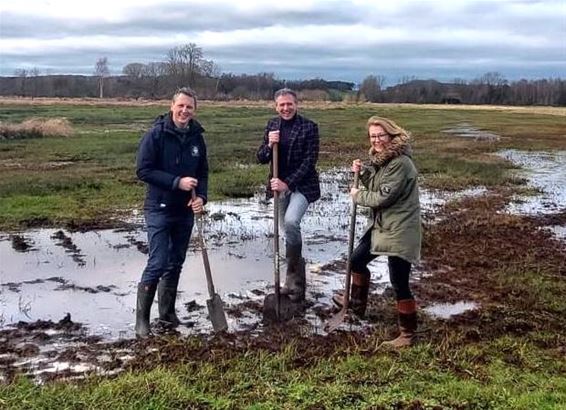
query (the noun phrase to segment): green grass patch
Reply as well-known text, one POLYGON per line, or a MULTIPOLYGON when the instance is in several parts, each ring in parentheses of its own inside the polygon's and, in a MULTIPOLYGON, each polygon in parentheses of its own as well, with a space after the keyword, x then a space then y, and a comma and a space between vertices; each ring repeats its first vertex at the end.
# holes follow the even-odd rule
POLYGON ((540 408, 557 409, 566 404, 566 380, 563 367, 528 342, 501 337, 483 345, 461 346, 451 358, 441 347, 427 344, 397 353, 382 351, 371 354, 354 352, 345 357, 332 357, 318 360, 307 366, 296 366, 296 361, 301 355, 292 344, 281 352, 274 354, 261 351, 250 352, 222 362, 194 362, 166 368, 160 367, 149 371, 124 373, 114 378, 93 377, 77 384, 60 382, 37 386, 22 377, 10 385, 0 386, 0 404, 10 409, 97 409, 101 408, 132 409, 200 408, 223 409, 241 408, 254 409, 331 409, 402 408, 525 409, 540 408), (510 354, 520 356, 528 365, 517 366, 517 362, 507 360, 510 354))
MULTIPOLYGON (((44 212, 38 206, 19 208, 12 205, 0 208, 0 229, 16 228, 27 219, 40 218, 52 221, 79 220, 94 213, 82 211, 82 206, 96 203, 102 209, 94 214, 112 215, 111 211, 139 207, 143 200, 143 190, 138 188, 135 173, 135 157, 139 140, 156 116, 167 110, 166 106, 134 106, 34 105, 34 116, 45 118, 66 118, 73 127, 74 137, 55 137, 14 141, 0 140, 0 168, 4 177, 0 182, 0 196, 5 204, 22 203, 21 195, 37 198, 36 203, 41 203, 41 198, 48 198, 44 212), (96 201, 84 198, 86 193, 99 197, 96 201), (81 206, 70 206, 74 202, 81 206)), ((383 105, 372 106, 366 104, 325 108, 307 108, 303 113, 319 124, 321 139, 319 165, 321 170, 330 167, 348 167, 354 158, 366 158, 368 145, 365 128, 367 118, 376 114, 392 118, 412 133, 415 161, 421 173, 423 186, 455 190, 473 186, 517 185, 518 181, 509 176, 510 164, 488 155, 499 149, 532 147, 548 149, 564 143, 565 131, 557 116, 489 110, 419 108, 415 106, 383 105), (478 142, 440 132, 463 122, 500 134, 501 140, 495 143, 478 142)), ((267 119, 274 115, 272 109, 261 107, 236 107, 228 106, 203 106, 199 111, 199 119, 205 127, 211 173, 208 196, 212 199, 250 196, 264 185, 268 172, 267 167, 256 165, 255 153, 260 143, 267 119)), ((29 105, 3 105, 0 120, 13 123, 25 121, 29 115, 29 105)))
POLYGON ((266 172, 267 166, 253 165, 249 167, 242 165, 242 168, 230 169, 223 171, 211 173, 209 184, 217 187, 215 190, 217 196, 211 199, 231 197, 233 198, 244 197, 251 197, 256 193, 260 184, 267 181, 267 177, 266 172))

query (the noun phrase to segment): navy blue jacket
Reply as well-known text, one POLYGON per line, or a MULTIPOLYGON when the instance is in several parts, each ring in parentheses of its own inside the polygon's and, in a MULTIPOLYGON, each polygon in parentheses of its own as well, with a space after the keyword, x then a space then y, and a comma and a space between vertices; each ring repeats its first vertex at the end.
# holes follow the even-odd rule
POLYGON ((205 129, 195 120, 190 120, 188 128, 184 129, 177 128, 172 121, 171 113, 157 117, 152 127, 142 138, 138 150, 136 173, 139 179, 147 184, 147 188, 144 209, 162 209, 166 208, 172 211, 187 210, 187 205, 191 197, 191 192, 180 190, 178 186, 181 177, 193 177, 199 181, 195 193, 207 202, 208 172, 208 165, 206 145, 202 134, 205 129))
MULTIPOLYGON (((286 169, 286 175, 279 178, 286 183, 291 191, 297 190, 303 194, 310 204, 321 197, 319 177, 316 168, 319 152, 319 136, 318 127, 316 123, 296 113, 296 117, 291 130, 288 142, 289 146, 286 158, 279 158, 279 167, 286 169)), ((264 131, 263 142, 256 154, 259 163, 267 163, 271 161, 272 150, 268 145, 268 134, 270 131, 279 130, 281 125, 281 121, 280 117, 276 117, 269 120, 264 131)), ((268 180, 267 187, 267 196, 270 197, 273 195, 268 180)), ((272 169, 268 178, 271 179, 273 174, 272 169)), ((281 174, 280 169, 278 173, 281 174)))

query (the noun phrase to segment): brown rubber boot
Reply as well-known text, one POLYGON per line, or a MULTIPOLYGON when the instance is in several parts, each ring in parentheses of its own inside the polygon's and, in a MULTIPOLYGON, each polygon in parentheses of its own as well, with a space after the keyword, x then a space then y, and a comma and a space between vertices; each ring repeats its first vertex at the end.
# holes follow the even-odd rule
MULTIPOLYGON (((367 306, 369 291, 370 279, 370 275, 356 273, 352 272, 352 280, 349 307, 358 317, 364 317, 367 306)), ((344 292, 339 292, 333 296, 332 300, 340 309, 344 304, 344 292)))
POLYGON ((286 277, 284 286, 281 289, 281 294, 287 295, 292 302, 299 303, 305 301, 306 285, 306 277, 305 262, 302 256, 302 244, 291 246, 287 245, 286 249, 287 269, 286 277))
POLYGON ((382 345, 388 347, 399 348, 411 346, 413 344, 417 327, 417 322, 416 303, 414 299, 405 299, 397 302, 397 306, 399 321, 399 329, 400 333, 398 337, 390 341, 383 342, 382 345))

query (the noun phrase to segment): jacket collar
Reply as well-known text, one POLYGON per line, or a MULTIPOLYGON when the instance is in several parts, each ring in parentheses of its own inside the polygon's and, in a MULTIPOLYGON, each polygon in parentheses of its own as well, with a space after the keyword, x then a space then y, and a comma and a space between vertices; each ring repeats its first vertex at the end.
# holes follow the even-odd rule
MULTIPOLYGON (((293 125, 292 129, 295 129, 299 124, 303 122, 303 117, 298 113, 297 112, 291 121, 293 125)), ((281 125, 283 121, 283 120, 280 116, 276 116, 278 117, 275 117, 275 121, 276 129, 281 129, 281 125)))
POLYGON ((398 157, 402 155, 406 155, 411 156, 411 148, 409 143, 410 139, 407 135, 396 135, 391 141, 391 142, 384 151, 378 152, 372 147, 370 148, 369 153, 370 161, 372 165, 379 166, 383 165, 394 158, 398 157))
POLYGON ((191 119, 187 128, 183 129, 177 128, 174 123, 171 116, 171 112, 168 112, 157 117, 154 122, 154 125, 158 125, 162 127, 163 131, 173 134, 177 136, 186 135, 184 136, 203 133, 204 129, 199 122, 194 119, 191 119))

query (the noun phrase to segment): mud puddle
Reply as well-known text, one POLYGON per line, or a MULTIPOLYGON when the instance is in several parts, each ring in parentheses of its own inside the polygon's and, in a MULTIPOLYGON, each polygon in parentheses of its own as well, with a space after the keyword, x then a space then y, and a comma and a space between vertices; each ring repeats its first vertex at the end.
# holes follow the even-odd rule
MULTIPOLYGON (((146 233, 142 230, 108 230, 81 232, 71 232, 55 229, 38 229, 12 235, 0 235, 0 326, 21 321, 58 320, 71 312, 74 321, 85 324, 89 333, 110 340, 133 337, 133 319, 137 282, 146 263, 147 253, 146 233)), ((272 206, 259 195, 254 198, 210 203, 205 221, 205 233, 216 290, 228 306, 230 330, 243 330, 259 320, 259 305, 266 294, 273 291, 272 206)), ((343 288, 345 266, 342 262, 346 255, 349 212, 347 191, 349 172, 332 171, 322 175, 322 198, 310 207, 303 221, 304 253, 307 260, 309 298, 315 311, 331 305, 330 300, 333 291, 343 288)), ((195 229, 180 281, 178 305, 182 319, 189 323, 189 332, 210 332, 210 324, 206 317, 207 291, 202 260, 195 229)), ((377 291, 383 290, 388 282, 386 258, 377 258, 370 267, 377 291)), ((424 212, 431 214, 450 197, 442 193, 423 191, 422 200, 424 212)), ((362 211, 357 219, 357 238, 367 222, 362 211)), ((131 222, 143 225, 142 216, 135 216, 131 222)), ((321 322, 313 315, 313 326, 320 328, 321 322)), ((469 190, 465 195, 478 195, 482 190, 469 190)), ((284 279, 284 259, 281 265, 281 275, 284 279)))
POLYGON ((442 132, 453 135, 457 137, 472 138, 477 141, 498 141, 500 138, 500 136, 494 133, 484 130, 479 129, 471 124, 466 122, 458 123, 454 127, 442 130, 442 132))
POLYGON ((477 309, 479 304, 472 302, 461 301, 454 303, 442 303, 434 304, 424 308, 423 310, 433 317, 444 319, 448 319, 453 316, 458 315, 470 310, 477 309))
POLYGON ((562 240, 566 240, 566 226, 549 226, 548 229, 549 229, 553 232, 556 237, 562 239, 562 240))
POLYGON ((523 177, 528 181, 528 185, 536 189, 538 193, 528 196, 516 196, 508 206, 506 212, 523 215, 543 215, 561 212, 566 209, 566 167, 566 151, 548 152, 508 150, 497 152, 497 155, 521 167, 518 172, 519 176, 523 177))
MULTIPOLYGON (((142 230, 126 231, 120 229, 83 232, 71 232, 53 229, 39 229, 11 235, 0 236, 0 326, 21 321, 32 322, 39 319, 57 321, 70 311, 74 321, 85 324, 91 334, 99 335, 108 340, 133 337, 133 320, 136 286, 147 259, 146 233, 142 230)), ((209 204, 205 224, 205 234, 216 289, 233 314, 229 319, 231 331, 246 328, 258 320, 258 303, 262 302, 266 293, 272 292, 273 272, 272 233, 273 229, 272 206, 259 195, 253 198, 209 204)), ((337 266, 331 262, 344 258, 346 249, 349 214, 347 191, 347 173, 333 172, 323 176, 323 198, 310 207, 303 223, 304 253, 308 262, 310 299, 316 304, 328 304, 332 290, 343 287, 343 266, 337 266)), ((201 255, 195 229, 181 277, 178 304, 182 318, 190 324, 190 332, 210 332, 210 324, 207 320, 205 305, 208 298, 201 255)), ((374 277, 387 280, 385 261, 376 261, 373 265, 374 277)), ((359 216, 356 230, 361 233, 366 218, 359 216)), ((285 266, 282 260, 281 276, 284 277, 285 266)), ((142 224, 141 216, 131 222, 142 224)))
MULTIPOLYGON (((0 234, 0 344, 3 339, 10 354, 0 357, 0 370, 19 368, 44 379, 61 372, 71 375, 86 367, 97 372, 114 370, 127 361, 127 353, 105 352, 104 344, 133 338, 136 286, 147 259, 146 235, 144 229, 130 230, 118 229, 81 232, 73 232, 57 229, 35 229, 16 234, 0 234), (66 317, 79 327, 75 330, 57 331, 56 324, 66 317), (53 323, 46 328, 35 329, 37 323, 53 323)), ((272 205, 258 195, 254 198, 209 203, 205 222, 205 233, 215 287, 225 303, 230 332, 261 332, 262 305, 265 294, 273 292, 272 205)), ((307 260, 308 306, 300 323, 306 333, 323 334, 323 324, 332 312, 331 296, 333 292, 344 287, 347 241, 350 206, 348 196, 349 172, 332 171, 322 174, 322 198, 310 207, 303 221, 304 254, 307 260)), ((206 301, 208 297, 203 266, 195 229, 180 281, 177 310, 185 325, 178 328, 181 334, 210 334, 212 328, 207 316, 206 301)), ((374 294, 382 293, 390 286, 386 258, 378 258, 370 265, 374 294)), ((434 215, 435 210, 456 194, 422 191, 422 203, 425 214, 434 215)), ((356 229, 358 239, 366 222, 365 214, 359 212, 356 229)), ((350 330, 364 329, 368 322, 344 323, 344 328, 350 330)), ((463 192, 456 195, 477 195, 484 191, 480 188, 463 192)), ((143 219, 135 214, 130 222, 143 227, 143 219)), ((282 260, 280 276, 284 278, 285 264, 282 260)), ((157 308, 154 304, 152 319, 157 316, 157 308)))

